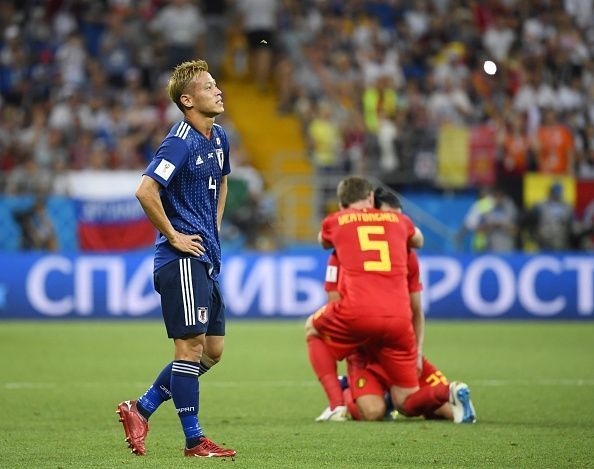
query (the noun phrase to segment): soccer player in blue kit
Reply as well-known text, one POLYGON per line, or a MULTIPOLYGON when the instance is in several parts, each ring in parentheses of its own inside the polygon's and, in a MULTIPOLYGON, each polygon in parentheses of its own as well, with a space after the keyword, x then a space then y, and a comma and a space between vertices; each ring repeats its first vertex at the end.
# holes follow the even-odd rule
POLYGON ((214 123, 215 117, 224 111, 222 93, 209 72, 206 61, 197 60, 180 64, 174 70, 168 84, 168 94, 184 115, 184 119, 174 124, 142 176, 136 195, 147 216, 159 232, 154 259, 154 282, 156 291, 161 295, 161 306, 168 337, 174 340, 174 360, 161 371, 152 386, 137 400, 123 401, 117 407, 129 446, 136 455, 144 455, 149 416, 165 401, 172 398, 186 438, 185 456, 210 457, 233 457, 235 450, 220 447, 205 436, 198 419, 199 399, 199 377, 221 358, 223 350, 225 329, 224 304, 217 281, 221 259, 219 233, 227 192, 227 176, 230 172, 228 139, 223 128, 214 123))

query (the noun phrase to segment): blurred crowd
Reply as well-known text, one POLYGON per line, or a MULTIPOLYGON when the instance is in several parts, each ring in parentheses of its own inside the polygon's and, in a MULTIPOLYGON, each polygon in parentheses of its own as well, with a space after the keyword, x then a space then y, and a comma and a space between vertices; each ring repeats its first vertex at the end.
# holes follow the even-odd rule
POLYGON ((555 198, 564 206, 562 210, 552 210, 548 199, 537 207, 523 207, 521 179, 527 171, 594 179, 594 0, 392 0, 312 1, 284 0, 279 10, 277 28, 283 50, 277 66, 280 112, 296 112, 300 117, 313 163, 324 181, 324 175, 351 172, 374 175, 397 188, 419 179, 432 187, 435 183, 435 158, 423 159, 429 153, 436 153, 438 131, 445 123, 470 128, 486 124, 492 131, 496 154, 493 198, 498 201, 472 230, 490 234, 480 249, 507 251, 524 247, 519 228, 526 228, 532 241, 542 249, 580 248, 591 245, 592 205, 578 221, 564 194, 557 189, 555 198), (551 243, 542 236, 544 219, 563 228, 543 229, 557 238, 551 243), (494 61, 498 69, 494 75, 485 73, 484 61, 494 61), (493 229, 503 217, 510 229, 493 229))
POLYGON ((418 129, 436 128, 445 123, 468 125, 490 123, 496 128, 500 176, 521 174, 529 170, 594 178, 594 2, 590 0, 389 0, 314 1, 284 0, 279 12, 278 29, 284 50, 278 67, 281 110, 295 110, 301 117, 315 163, 320 167, 362 171, 378 170, 384 175, 401 166, 398 141, 418 129), (499 68, 494 76, 483 71, 484 60, 493 60, 499 68))
MULTIPOLYGON (((205 58, 214 77, 220 78, 230 15, 241 14, 240 9, 229 11, 228 2, 217 0, 129 0, 31 0, 0 2, 0 168, 0 193, 15 195, 35 194, 39 204, 47 194, 68 194, 70 189, 62 176, 66 170, 109 170, 132 169, 141 171, 147 165, 170 125, 183 116, 167 95, 165 87, 172 68, 186 59, 205 58)), ((223 115, 216 121, 226 128, 231 144, 233 176, 240 181, 241 209, 235 210, 238 219, 262 217, 259 198, 264 192, 261 175, 254 169, 231 122, 223 115)), ((23 231, 23 246, 28 246, 27 224, 20 220, 30 219, 22 214, 15 215, 23 231)), ((252 223, 242 231, 249 243, 255 242, 252 223)))
MULTIPOLYGON (((497 182, 516 180, 529 171, 594 178, 594 0, 33 0, 0 2, 0 192, 11 194, 63 194, 69 191, 60 176, 65 170, 143 169, 170 125, 182 116, 164 90, 171 68, 185 59, 205 57, 215 78, 224 78, 229 69, 248 70, 262 92, 276 92, 279 113, 294 113, 300 118, 312 161, 319 175, 354 173, 378 176, 387 183, 396 182, 406 166, 416 173, 434 174, 435 161, 410 161, 409 147, 435 146, 435 132, 445 123, 470 126, 488 123, 495 130, 497 150, 497 182), (493 60, 499 68, 493 76, 483 71, 484 60, 493 60)), ((268 227, 274 210, 266 201, 262 177, 252 165, 231 122, 221 119, 231 137, 233 174, 241 181, 238 190, 245 197, 231 208, 233 225, 255 246, 258 236, 255 226, 268 227)), ((511 202, 524 220, 534 220, 512 193, 511 202)))

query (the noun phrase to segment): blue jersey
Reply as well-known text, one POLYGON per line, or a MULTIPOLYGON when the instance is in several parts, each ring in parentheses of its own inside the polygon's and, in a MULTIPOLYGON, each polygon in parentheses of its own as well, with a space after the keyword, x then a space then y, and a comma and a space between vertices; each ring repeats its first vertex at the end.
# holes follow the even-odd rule
MULTIPOLYGON (((158 149, 144 174, 152 178, 161 184, 160 196, 166 214, 175 230, 185 234, 200 234, 206 253, 196 258, 210 265, 209 272, 212 278, 216 278, 220 270, 221 254, 217 223, 217 208, 221 178, 230 173, 229 152, 229 144, 224 129, 215 123, 212 128, 210 140, 196 130, 185 120, 175 124, 158 149)), ((156 243, 154 271, 170 262, 189 255, 172 247, 165 236, 159 233, 156 243)))

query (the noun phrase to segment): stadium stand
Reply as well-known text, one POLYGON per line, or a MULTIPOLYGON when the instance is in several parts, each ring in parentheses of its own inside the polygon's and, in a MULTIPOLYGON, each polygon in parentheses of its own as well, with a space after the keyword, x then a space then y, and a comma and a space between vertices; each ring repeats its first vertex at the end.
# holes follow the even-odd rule
MULTIPOLYGON (((0 17, 0 182, 2 213, 12 213, 13 196, 36 201, 36 194, 71 197, 61 175, 71 171, 141 171, 166 128, 179 117, 179 111, 167 101, 163 81, 169 67, 180 60, 200 55, 212 63, 229 98, 225 127, 236 126, 231 139, 261 174, 266 191, 263 241, 251 243, 254 247, 313 239, 319 217, 332 208, 335 181, 347 172, 364 174, 401 192, 436 237, 435 248, 455 249, 455 236, 480 186, 502 187, 519 213, 515 248, 535 249, 533 207, 546 199, 551 186, 562 183, 564 200, 572 208, 570 249, 591 247, 589 206, 594 196, 594 1, 590 0, 489 0, 478 2, 457 0, 277 1, 274 21, 267 24, 266 41, 256 41, 251 27, 241 32, 230 26, 244 20, 250 1, 112 1, 54 0, 47 2, 2 2, 0 17), (453 198, 462 201, 446 221, 438 203, 453 198), (158 26, 170 20, 181 35, 159 36, 158 26), (483 72, 483 61, 492 59, 499 67, 493 76, 483 72), (175 20, 192 17, 196 27, 182 35, 187 23, 175 20), (272 57, 272 69, 262 68, 263 57, 272 57)), ((11 236, 19 231, 17 219, 2 217, 1 248, 18 249, 11 236)), ((77 238, 69 207, 63 221, 48 210, 54 224, 72 232, 64 238, 77 238)), ((78 248, 76 242, 58 240, 61 248, 78 248)), ((478 225, 481 231, 493 224, 478 225)))

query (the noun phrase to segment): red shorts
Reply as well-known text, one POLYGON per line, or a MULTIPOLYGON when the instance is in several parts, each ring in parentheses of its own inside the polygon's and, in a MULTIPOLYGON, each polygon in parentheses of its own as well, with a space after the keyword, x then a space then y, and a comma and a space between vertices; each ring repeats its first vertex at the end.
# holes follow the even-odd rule
POLYGON ((335 359, 338 361, 355 352, 357 348, 365 344, 365 340, 355 340, 351 335, 346 323, 335 312, 336 304, 334 301, 323 306, 314 313, 312 323, 317 332, 327 345, 331 351, 335 359))
POLYGON ((391 377, 393 373, 393 367, 390 362, 402 367, 409 367, 411 362, 416 371, 416 342, 410 316, 403 315, 381 316, 366 315, 360 311, 355 314, 347 310, 338 302, 331 302, 321 308, 314 314, 312 323, 317 332, 336 353, 335 358, 339 361, 354 352, 358 346, 364 345, 372 351, 391 377))
MULTIPOLYGON (((368 362, 369 357, 366 357, 364 353, 358 352, 347 357, 349 386, 354 400, 364 395, 378 395, 383 396, 385 392, 389 391, 390 385, 390 379, 381 365, 374 361, 368 362)), ((450 385, 444 374, 425 358, 423 358, 423 363, 422 374, 418 381, 420 387, 431 386, 435 386, 439 384, 450 385)), ((412 387, 410 386, 401 386, 404 387, 412 387)))
POLYGON ((384 393, 390 388, 389 379, 380 365, 373 366, 368 360, 366 353, 359 351, 347 357, 347 370, 349 385, 354 402, 360 397, 366 395, 378 395, 383 397, 384 393))

